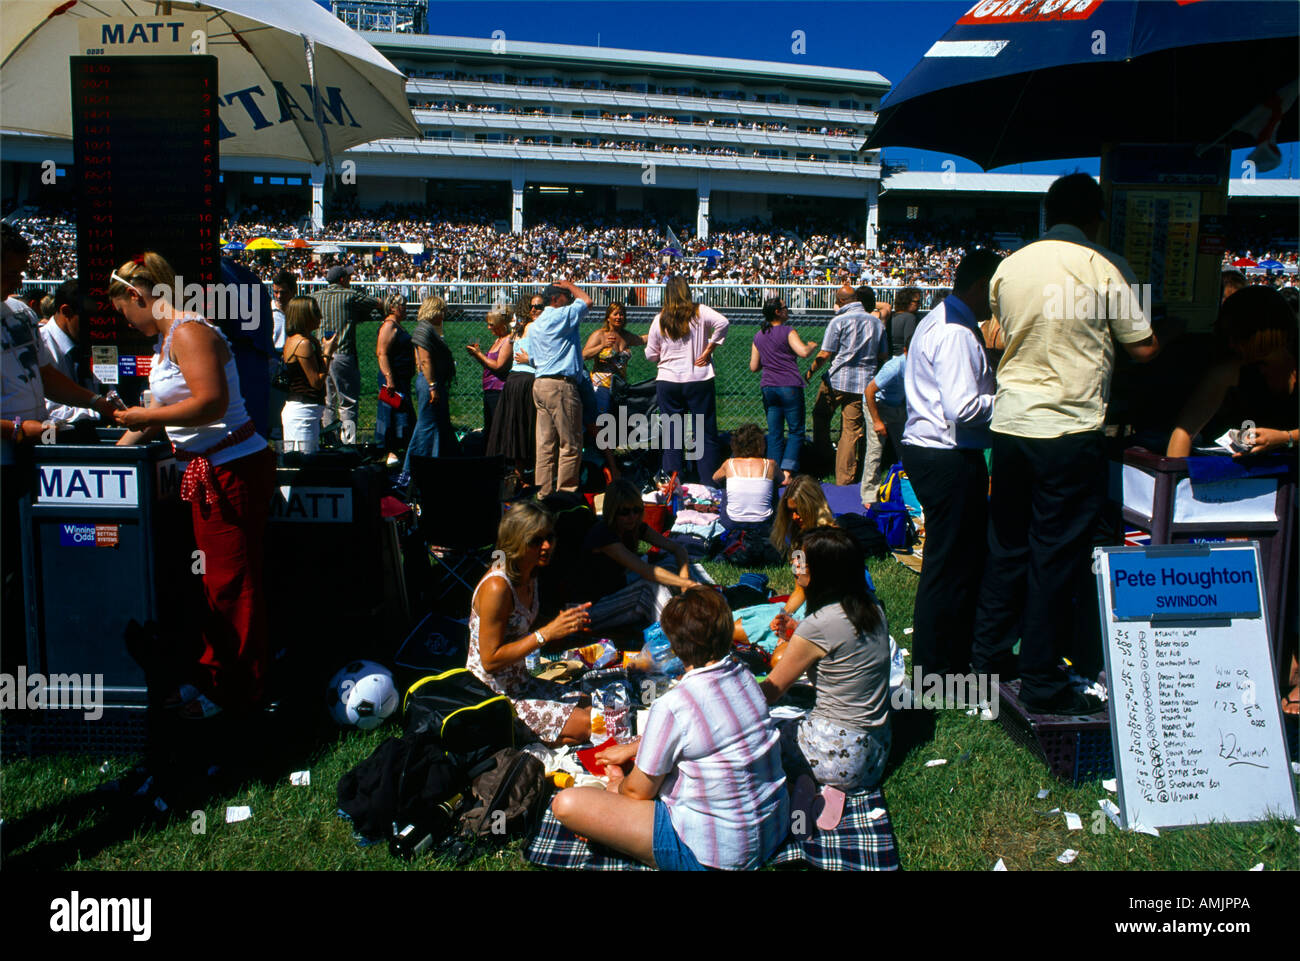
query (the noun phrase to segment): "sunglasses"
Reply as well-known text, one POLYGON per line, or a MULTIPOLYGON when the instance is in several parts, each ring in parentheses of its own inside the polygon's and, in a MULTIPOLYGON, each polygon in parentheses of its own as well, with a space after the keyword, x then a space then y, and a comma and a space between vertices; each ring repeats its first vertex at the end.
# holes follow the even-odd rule
POLYGON ((625 507, 616 512, 616 517, 623 517, 638 516, 643 513, 643 508, 633 507, 625 507))
POLYGON ((531 311, 540 311, 544 309, 544 304, 533 304, 529 306, 531 311))
POLYGON ((554 532, 549 532, 532 537, 528 542, 528 546, 532 548, 537 548, 543 546, 543 544, 553 541, 554 537, 554 532))

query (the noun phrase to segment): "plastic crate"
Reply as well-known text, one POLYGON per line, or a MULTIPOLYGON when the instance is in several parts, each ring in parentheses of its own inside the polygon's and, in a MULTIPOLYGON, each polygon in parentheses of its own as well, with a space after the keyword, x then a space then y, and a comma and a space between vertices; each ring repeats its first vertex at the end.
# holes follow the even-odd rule
POLYGON ((94 720, 87 720, 80 711, 48 711, 6 712, 0 725, 0 752, 6 757, 18 755, 35 756, 54 754, 133 755, 145 753, 148 735, 147 714, 145 709, 105 707, 102 716, 94 720))
POLYGON ((1054 775, 1076 786, 1082 782, 1112 777, 1115 772, 1109 718, 1100 719, 1096 716, 1077 718, 1033 714, 1027 711, 1019 700, 1020 682, 1016 680, 999 685, 1000 706, 998 720, 1009 736, 1045 762, 1054 775))

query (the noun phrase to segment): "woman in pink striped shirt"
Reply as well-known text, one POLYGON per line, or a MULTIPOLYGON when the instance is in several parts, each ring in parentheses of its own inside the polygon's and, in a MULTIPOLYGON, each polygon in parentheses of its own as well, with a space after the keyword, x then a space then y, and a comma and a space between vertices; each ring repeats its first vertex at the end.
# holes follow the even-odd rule
MULTIPOLYGON (((693 302, 686 279, 678 274, 666 279, 664 308, 652 321, 646 341, 646 358, 658 364, 657 401, 662 414, 675 415, 677 439, 684 444, 685 419, 689 416, 692 428, 701 427, 702 437, 694 442, 701 455, 697 465, 701 482, 708 484, 719 466, 714 381, 715 373, 711 361, 712 352, 724 341, 729 321, 713 308, 693 302)), ((664 472, 682 474, 684 459, 682 447, 665 445, 663 453, 664 472)))
POLYGON ((668 603, 660 621, 675 653, 688 668, 680 683, 653 703, 641 739, 607 749, 596 757, 610 778, 607 790, 587 787, 563 790, 552 802, 552 811, 565 827, 589 839, 628 854, 661 870, 755 870, 772 857, 790 831, 789 805, 777 733, 763 695, 749 670, 730 656, 733 615, 721 595, 711 588, 694 587, 668 603), (635 759, 631 772, 624 778, 621 766, 635 759))

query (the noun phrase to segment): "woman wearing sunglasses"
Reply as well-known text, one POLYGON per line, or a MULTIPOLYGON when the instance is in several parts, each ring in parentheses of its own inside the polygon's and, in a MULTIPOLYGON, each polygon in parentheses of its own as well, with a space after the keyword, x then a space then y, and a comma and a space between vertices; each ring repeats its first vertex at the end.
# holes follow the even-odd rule
POLYGON ((669 540, 644 522, 644 504, 637 486, 624 479, 618 479, 605 490, 601 519, 589 530, 582 547, 584 582, 589 598, 595 602, 591 610, 592 629, 598 631, 631 624, 645 626, 657 622, 674 589, 682 590, 713 581, 699 565, 691 565, 687 551, 683 546, 669 540), (638 554, 639 543, 643 541, 665 552, 672 561, 665 560, 666 567, 650 564, 638 554))
POLYGON ((106 294, 135 330, 161 340, 149 374, 152 405, 114 412, 116 423, 129 429, 118 444, 140 444, 166 431, 178 458, 187 464, 181 483, 181 497, 191 503, 195 540, 204 562, 202 581, 211 615, 203 620, 203 650, 191 674, 165 701, 187 717, 206 718, 226 707, 253 708, 261 705, 269 650, 263 575, 263 542, 270 508, 275 459, 266 439, 257 434, 243 403, 234 356, 224 335, 202 317, 178 311, 168 299, 177 286, 174 270, 160 255, 149 251, 113 271, 106 294))
POLYGON ((860 573, 864 563, 862 551, 848 534, 833 527, 819 527, 799 536, 791 559, 797 583, 807 598, 807 614, 796 627, 785 654, 761 686, 769 703, 775 703, 805 671, 816 689, 815 705, 808 716, 782 727, 782 742, 787 771, 806 770, 822 787, 829 819, 838 821, 845 795, 876 788, 879 784, 890 748, 891 734, 888 697, 891 654, 886 620, 860 573))
POLYGON ((588 603, 572 607, 538 629, 533 627, 539 608, 537 573, 550 562, 554 546, 554 517, 536 502, 526 501, 512 507, 499 524, 495 563, 474 590, 469 621, 470 638, 467 668, 491 689, 510 698, 519 719, 542 741, 549 745, 578 744, 590 738, 590 704, 564 686, 532 678, 524 664, 528 656, 543 649, 564 650, 567 638, 589 626, 588 603))

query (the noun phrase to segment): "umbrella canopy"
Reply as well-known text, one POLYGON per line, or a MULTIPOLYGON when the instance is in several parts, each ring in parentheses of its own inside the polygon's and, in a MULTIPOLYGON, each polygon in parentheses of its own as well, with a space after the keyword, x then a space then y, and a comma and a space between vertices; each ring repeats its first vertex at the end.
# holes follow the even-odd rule
POLYGON ((710 258, 720 258, 724 256, 722 251, 715 248, 709 248, 699 252, 699 256, 710 258))
POLYGON ((327 244, 329 243, 316 246, 313 252, 320 254, 338 254, 343 252, 342 248, 334 244, 327 244))
MULTIPOLYGON (((269 157, 317 163, 348 148, 380 138, 418 138, 419 132, 406 101, 404 76, 360 36, 312 0, 230 0, 206 2, 169 4, 168 20, 196 16, 206 33, 207 52, 218 57, 220 145, 222 155, 269 157)), ((4 103, 3 129, 65 139, 72 136, 69 57, 84 51, 79 29, 89 20, 149 20, 159 5, 132 0, 5 0, 0 25, 0 102, 4 103)), ((185 53, 187 49, 166 49, 153 45, 138 52, 185 53)), ((129 24, 118 37, 131 37, 129 24)), ((110 24, 101 35, 114 36, 110 24)))
POLYGON ((296 249, 304 249, 309 247, 308 242, 302 238, 295 238, 284 245, 286 246, 284 247, 296 249))
POLYGON ((245 245, 245 249, 252 250, 277 250, 284 249, 282 245, 272 239, 264 237, 259 237, 245 245))
POLYGON ((1242 257, 1233 262, 1233 267, 1253 267, 1258 266, 1257 262, 1250 258, 1246 257, 1242 257))
POLYGON ((229 252, 235 252, 246 249, 246 245, 239 241, 231 241, 222 243, 222 249, 229 252))
POLYGON ((670 248, 664 248, 659 251, 659 255, 665 255, 673 257, 680 257, 681 253, 680 249, 668 247, 670 248))
POLYGON ((1278 141, 1298 138, 1297 112, 1284 93, 1300 71, 1300 29, 1294 3, 1216 0, 1184 3, 1119 0, 1030 0, 1023 2, 984 1, 976 3, 888 95, 865 149, 900 146, 947 152, 972 159, 985 169, 1021 162, 1098 155, 1107 142, 1254 145, 1257 135, 1230 128, 1255 108, 1279 97, 1278 141))
POLYGON ((1273 258, 1269 258, 1258 262, 1259 267, 1269 270, 1283 270, 1286 266, 1281 262, 1273 258))

